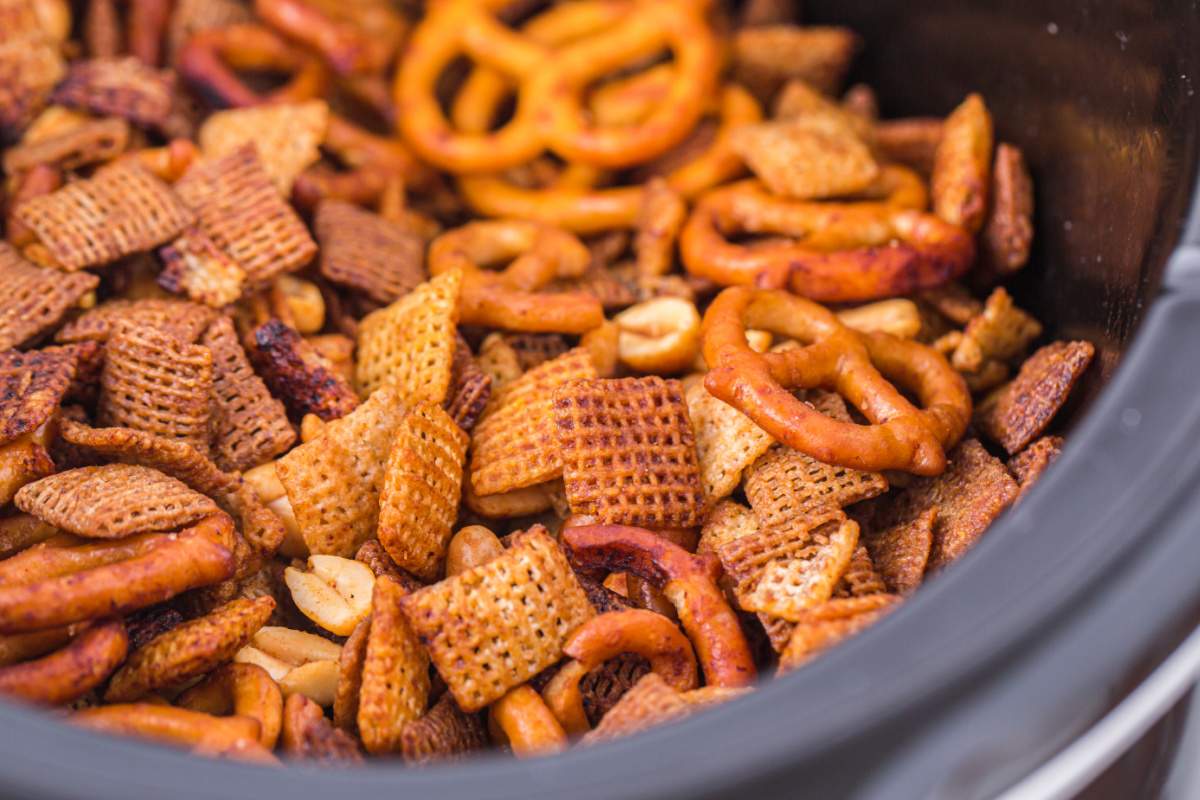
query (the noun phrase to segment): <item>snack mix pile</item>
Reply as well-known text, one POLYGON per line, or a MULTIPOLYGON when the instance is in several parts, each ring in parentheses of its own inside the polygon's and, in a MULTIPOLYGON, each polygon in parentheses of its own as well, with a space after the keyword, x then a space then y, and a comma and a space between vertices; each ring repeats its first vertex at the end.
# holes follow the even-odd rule
POLYGON ((1094 355, 1087 341, 1041 342, 1042 326, 999 285, 1026 265, 1032 237, 1032 186, 1019 148, 996 142, 984 98, 970 94, 944 118, 880 119, 870 87, 842 85, 860 40, 848 29, 797 25, 786 1, 576 0, 568 2, 321 0, 92 0, 72 10, 64 0, 0 0, 0 124, 5 188, 0 310, 0 693, 51 709, 70 724, 241 760, 358 763, 368 755, 421 765, 496 746, 524 758, 615 738, 751 692, 760 675, 791 672, 880 619, 969 549, 1059 455, 1063 440, 1045 432, 1094 355))

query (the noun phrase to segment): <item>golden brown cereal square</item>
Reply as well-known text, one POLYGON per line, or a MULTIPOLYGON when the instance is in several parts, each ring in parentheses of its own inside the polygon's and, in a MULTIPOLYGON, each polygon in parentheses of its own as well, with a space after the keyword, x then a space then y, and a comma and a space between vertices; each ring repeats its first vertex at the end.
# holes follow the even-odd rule
POLYGON ((850 563, 858 543, 859 526, 839 511, 829 510, 817 516, 795 519, 778 528, 760 528, 757 533, 736 538, 721 545, 717 551, 726 572, 736 583, 735 593, 742 608, 793 621, 801 610, 828 600, 850 563))
POLYGON ((40 351, 21 352, 14 350, 0 350, 0 444, 7 443, 33 431, 45 422, 58 408, 76 373, 76 355, 67 348, 55 347, 40 351))
POLYGON ((888 484, 882 475, 823 463, 805 454, 782 445, 776 445, 750 466, 745 475, 745 490, 748 501, 763 525, 769 527, 786 525, 790 519, 819 511, 824 508, 842 508, 879 495, 888 490, 888 484))
POLYGON ((1060 455, 1064 444, 1063 438, 1056 436, 1045 436, 1033 442, 1017 454, 1008 460, 1007 465, 1019 484, 1018 500, 1026 494, 1060 455))
POLYGON ((374 754, 393 752, 400 749, 403 730, 407 723, 415 721, 424 714, 430 690, 429 657, 401 611, 400 603, 406 593, 400 585, 385 576, 376 581, 372 602, 371 620, 363 665, 357 720, 359 731, 367 751, 374 754))
POLYGON ((213 355, 207 347, 187 343, 170 334, 146 325, 120 321, 107 344, 97 416, 100 425, 131 428, 186 442, 202 454, 208 454, 211 432, 213 377, 213 355))
POLYGON ((733 500, 721 500, 709 513, 703 524, 697 547, 697 553, 717 553, 720 547, 729 542, 742 537, 759 533, 760 525, 758 519, 749 508, 733 500))
POLYGON ((559 545, 539 526, 515 536, 510 547, 501 555, 484 564, 434 584, 402 599, 400 605, 461 709, 468 712, 479 710, 559 660, 566 640, 577 627, 594 615, 594 611, 559 545))
POLYGON ((933 541, 927 571, 936 571, 958 559, 980 538, 991 524, 1016 498, 1018 487, 1002 462, 987 452, 977 440, 968 438, 947 454, 947 468, 939 477, 919 478, 900 492, 877 521, 885 526, 900 520, 914 520, 924 509, 937 508, 937 514, 933 527, 933 541))
POLYGON ((199 227, 243 269, 247 277, 247 289, 264 287, 279 274, 293 271, 307 264, 316 253, 317 247, 303 222, 273 184, 253 143, 248 143, 221 157, 196 163, 175 185, 175 189, 186 205, 194 211, 199 227))
POLYGON ((458 511, 468 437, 447 413, 438 406, 423 403, 412 409, 401 424, 388 458, 380 500, 378 538, 396 565, 427 581, 433 581, 441 574, 447 546, 458 511))
POLYGON ((735 33, 733 41, 733 68, 735 79, 752 90, 760 98, 767 99, 786 81, 795 78, 803 80, 825 94, 834 94, 838 89, 854 55, 860 46, 859 36, 845 28, 778 24, 740 29, 735 33))
POLYGON ((261 159, 263 167, 282 196, 289 197, 295 177, 320 158, 319 146, 324 139, 329 117, 329 107, 323 100, 311 100, 303 103, 283 103, 225 110, 214 113, 205 120, 198 133, 198 142, 204 158, 218 158, 234 151, 247 143, 253 143, 261 159))
POLYGON ((799 199, 817 199, 852 195, 865 189, 878 177, 879 169, 869 149, 858 137, 853 126, 846 122, 843 114, 810 113, 784 121, 773 121, 741 126, 731 134, 730 144, 756 175, 774 194, 799 199))
POLYGON ((1042 325, 1033 317, 1015 306, 1011 297, 1005 289, 997 288, 989 296, 981 313, 971 319, 966 326, 961 339, 951 358, 951 362, 955 369, 966 372, 978 372, 987 360, 1011 361, 1022 355, 1026 349, 1042 332, 1042 325))
POLYGON ((56 103, 102 115, 117 116, 143 126, 158 127, 163 125, 171 111, 175 78, 173 72, 148 66, 133 56, 108 58, 98 58, 72 63, 66 77, 55 89, 51 99, 56 103))
POLYGON ((150 249, 171 239, 193 221, 193 215, 168 186, 135 161, 124 161, 101 168, 91 178, 71 183, 49 194, 30 199, 19 206, 16 212, 18 219, 34 231, 60 268, 69 271, 106 264, 124 256, 150 249))
POLYGON ((459 317, 459 291, 461 284, 461 271, 453 270, 434 277, 391 304, 368 315, 359 324, 356 378, 361 393, 365 396, 385 385, 396 385, 405 401, 442 404, 449 390, 456 343, 456 328, 459 317))
POLYGON ((406 412, 402 400, 390 388, 378 392, 349 414, 326 424, 322 435, 293 449, 276 461, 277 474, 286 491, 302 535, 311 553, 352 557, 358 547, 375 533, 386 458, 397 430, 406 412))
POLYGON ((99 277, 86 271, 66 274, 32 264, 23 258, 9 244, 0 242, 0 281, 5 287, 4 297, 0 299, 0 348, 20 347, 34 343, 47 334, 99 284, 99 277))
POLYGON ((596 728, 584 735, 581 743, 588 744, 621 738, 667 722, 679 719, 689 714, 694 708, 677 690, 670 686, 656 673, 651 672, 643 676, 604 716, 596 728))
POLYGON ((65 75, 67 67, 59 44, 38 31, 22 37, 6 31, 7 35, 0 43, 0 136, 7 140, 16 137, 45 105, 55 84, 65 75))
POLYGON ((489 411, 473 430, 470 476, 474 492, 481 496, 500 494, 546 482, 559 477, 563 468, 554 411, 554 393, 561 386, 575 379, 595 378, 596 373, 592 358, 585 348, 576 348, 525 373, 493 394, 489 411))
POLYGON ((253 331, 253 346, 248 355, 274 396, 282 399, 294 418, 300 419, 310 412, 326 422, 337 419, 351 412, 359 403, 357 394, 335 366, 319 352, 293 328, 277 319, 271 319, 253 331))
MULTIPOLYGON (((876 568, 883 578, 890 591, 902 595, 910 594, 920 586, 923 580, 931 552, 938 511, 937 506, 921 509, 914 509, 915 513, 903 517, 887 516, 879 524, 875 520, 880 516, 865 509, 866 514, 859 520, 862 527, 862 539, 876 568)), ((875 501, 875 508, 884 509, 894 500, 885 497, 875 501)))
POLYGON ((706 505, 696 452, 694 436, 679 382, 655 377, 577 380, 563 385, 555 392, 554 407, 567 498, 572 512, 593 516, 600 522, 648 527, 694 527, 702 521, 706 505))
POLYGON ((860 598, 847 598, 832 600, 804 614, 803 619, 796 624, 786 647, 781 653, 779 669, 780 673, 790 672, 839 643, 866 629, 895 607, 900 601, 896 595, 878 594, 860 598))
POLYGON ((456 347, 452 370, 451 384, 444 406, 447 412, 464 431, 470 433, 482 415, 492 395, 492 378, 479 365, 465 340, 459 334, 456 338, 456 347))
POLYGON ((1053 418, 1066 402, 1071 391, 1091 362, 1096 348, 1088 341, 1058 341, 1042 347, 1025 361, 1015 378, 989 395, 976 409, 974 421, 979 430, 1014 455, 1043 433, 1053 418))
POLYGON ((137 533, 169 531, 181 528, 219 510, 213 501, 177 480, 150 468, 121 464, 78 468, 46 477, 22 487, 15 497, 17 507, 62 530, 89 538, 119 538, 137 533))
POLYGON ((876 569, 870 553, 864 545, 860 544, 856 549, 847 568, 833 593, 832 598, 859 597, 887 593, 888 588, 882 576, 876 569))
POLYGON ((269 393, 262 379, 254 372, 230 319, 222 315, 212 324, 201 339, 201 344, 209 348, 213 357, 215 420, 214 443, 214 459, 223 470, 243 471, 262 463, 287 450, 295 441, 296 435, 288 421, 283 405, 269 393))
POLYGON ((315 234, 321 249, 319 266, 321 274, 331 282, 361 292, 375 302, 389 304, 407 294, 426 279, 424 264, 424 239, 409 226, 390 220, 346 202, 326 199, 317 208, 314 221, 315 234))
POLYGON ((156 282, 169 292, 185 295, 192 300, 215 308, 219 308, 234 302, 241 296, 246 277, 245 271, 239 266, 200 229, 194 226, 187 229, 171 243, 158 250, 164 266, 156 282))
POLYGON ((713 502, 733 493, 742 481, 743 472, 770 448, 774 440, 744 414, 709 393, 701 383, 697 382, 688 388, 686 394, 689 416, 693 427, 704 489, 709 501, 713 502))
POLYGON ((195 343, 214 319, 214 311, 204 306, 184 300, 150 298, 139 300, 116 299, 107 301, 88 311, 62 328, 55 336, 55 340, 62 343, 70 343, 90 341, 105 343, 119 322, 135 323, 155 328, 188 343, 195 343))
POLYGON ((400 734, 400 751, 407 765, 419 765, 444 760, 459 758, 468 753, 486 747, 488 742, 486 731, 478 715, 463 712, 449 693, 444 693, 428 712, 418 720, 406 724, 400 734))

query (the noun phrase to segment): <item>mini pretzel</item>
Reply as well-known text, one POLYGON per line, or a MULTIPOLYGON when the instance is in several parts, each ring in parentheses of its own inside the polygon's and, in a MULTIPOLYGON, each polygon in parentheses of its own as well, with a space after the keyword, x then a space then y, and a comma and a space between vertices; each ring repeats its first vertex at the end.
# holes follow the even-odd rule
POLYGON ((595 525, 569 528, 561 532, 562 541, 574 562, 583 568, 601 568, 629 572, 660 587, 677 611, 682 625, 694 647, 707 684, 726 687, 748 686, 754 682, 757 673, 752 656, 735 614, 716 582, 722 573, 719 561, 712 554, 695 555, 645 529, 616 525, 595 525))
POLYGON ((590 257, 586 247, 574 236, 562 230, 532 222, 512 220, 474 222, 444 234, 430 244, 428 259, 430 273, 435 276, 459 267, 463 273, 460 322, 519 331, 539 332, 583 333, 603 323, 603 308, 594 297, 581 293, 535 293, 556 278, 579 277, 586 270, 590 257), (486 271, 481 267, 506 260, 512 261, 502 273, 486 271))
POLYGON ((936 475, 945 468, 945 453, 962 435, 971 414, 971 400, 964 382, 939 353, 923 345, 881 333, 858 333, 841 324, 831 312, 815 303, 781 291, 736 287, 724 290, 706 311, 703 330, 705 360, 713 367, 705 378, 705 386, 712 394, 740 410, 780 442, 825 463, 867 471, 901 469, 923 475, 936 475), (861 411, 871 424, 863 425, 830 419, 791 395, 791 389, 831 387, 861 411), (803 344, 802 348, 762 354, 753 353, 746 341, 745 328, 766 329, 792 338, 803 344), (888 379, 912 391, 924 408, 915 408, 888 379))
POLYGON ((6 574, 0 584, 0 633, 17 633, 64 625, 116 613, 124 613, 161 602, 191 588, 209 585, 230 577, 235 572, 235 560, 230 550, 233 534, 233 521, 224 513, 209 516, 182 533, 129 537, 138 541, 136 548, 129 540, 69 548, 41 548, 22 564, 27 567, 25 579, 11 580, 6 574), (37 555, 49 556, 56 550, 66 551, 39 566, 37 555))
POLYGON ((570 161, 606 167, 626 167, 655 157, 682 140, 702 115, 704 99, 712 92, 720 60, 714 35, 704 18, 705 4, 689 0, 653 0, 649 2, 607 4, 620 15, 615 24, 591 36, 561 48, 550 49, 499 24, 493 13, 503 3, 454 0, 433 7, 413 33, 395 85, 401 132, 422 157, 440 167, 456 173, 496 171, 528 161, 547 148, 570 161), (440 108, 433 89, 443 70, 461 53, 516 80, 518 101, 513 119, 499 130, 480 134, 453 130, 440 108), (616 128, 590 127, 582 107, 582 91, 597 79, 661 51, 666 46, 674 52, 676 79, 666 97, 641 124, 616 128))
POLYGON ((259 743, 259 723, 254 719, 239 716, 219 717, 204 713, 150 703, 135 703, 95 707, 73 714, 69 721, 80 727, 107 733, 137 737, 191 748, 196 753, 264 763, 276 763, 276 759, 259 743))
POLYGON ((279 736, 282 722, 283 697, 279 687, 264 669, 254 664, 242 663, 228 663, 208 675, 204 680, 187 690, 177 698, 176 704, 187 709, 216 715, 231 714, 257 720, 260 726, 259 741, 265 749, 273 749, 279 736))
POLYGON ((681 256, 689 273, 726 285, 751 285, 772 288, 787 288, 799 295, 823 302, 866 301, 936 287, 964 273, 974 258, 974 241, 968 233, 927 213, 882 202, 831 203, 800 202, 770 195, 759 183, 748 181, 713 191, 702 198, 687 221, 680 239, 681 256), (744 245, 731 243, 726 236, 745 233, 781 235, 797 239, 744 245))
POLYGON ((489 709, 489 725, 500 732, 512 749, 513 755, 519 758, 551 754, 565 749, 567 745, 567 736, 558 720, 538 693, 527 684, 516 687, 494 702, 489 709))
POLYGON ((124 659, 128 648, 128 637, 124 624, 119 621, 111 621, 89 628, 61 649, 38 659, 0 668, 0 694, 21 698, 30 702, 57 705, 73 701, 102 683, 124 659))
MULTIPOLYGON (((373 19, 369 22, 391 22, 390 30, 369 29, 348 19, 332 16, 323 5, 302 0, 255 0, 255 12, 266 22, 286 35, 316 51, 334 71, 342 75, 378 71, 386 67, 394 51, 399 33, 403 33, 403 19, 393 11, 386 20, 373 19)), ((355 3, 337 4, 333 7, 352 9, 371 4, 355 3)), ((375 7, 390 11, 390 3, 379 3, 375 7)))
POLYGON ((593 618, 575 630, 564 646, 564 653, 574 659, 562 667, 543 690, 543 698, 565 729, 572 734, 581 734, 590 730, 579 682, 589 672, 610 659, 625 653, 637 654, 649 660, 651 671, 658 673, 668 684, 680 691, 692 690, 698 685, 695 654, 689 641, 669 618, 641 608, 605 613, 593 618))
POLYGON ((269 29, 254 24, 240 24, 200 31, 193 35, 180 52, 178 66, 180 73, 198 89, 211 94, 229 106, 240 107, 269 103, 297 103, 320 96, 326 83, 326 72, 318 60, 288 43, 269 29), (287 73, 292 76, 287 84, 267 94, 261 94, 248 86, 233 70, 263 71, 269 70, 287 73))

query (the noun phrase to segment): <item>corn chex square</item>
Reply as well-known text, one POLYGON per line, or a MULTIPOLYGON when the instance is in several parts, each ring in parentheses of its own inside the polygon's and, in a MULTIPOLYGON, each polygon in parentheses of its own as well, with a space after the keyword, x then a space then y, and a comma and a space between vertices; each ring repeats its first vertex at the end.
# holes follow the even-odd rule
POLYGON ((555 394, 555 415, 567 498, 572 512, 596 517, 600 522, 648 527, 694 527, 702 522, 706 506, 692 428, 679 381, 654 377, 637 378, 577 380, 560 387, 555 394))
POLYGON ((329 107, 323 100, 312 100, 302 103, 278 104, 223 110, 210 115, 199 130, 197 139, 204 157, 215 158, 223 156, 248 143, 255 145, 267 173, 282 196, 289 197, 295 177, 320 158, 319 147, 325 136, 329 118, 329 107))
POLYGON ((686 396, 688 411, 696 441, 696 448, 705 492, 710 501, 714 502, 733 493, 741 482, 744 471, 770 448, 774 440, 743 413, 710 394, 700 381, 687 388, 686 396))

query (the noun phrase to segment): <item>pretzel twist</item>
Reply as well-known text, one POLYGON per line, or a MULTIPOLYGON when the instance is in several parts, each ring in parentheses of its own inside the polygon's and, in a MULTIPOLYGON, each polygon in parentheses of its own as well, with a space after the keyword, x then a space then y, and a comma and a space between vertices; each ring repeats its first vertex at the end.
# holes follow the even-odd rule
POLYGON ((698 684, 696 660, 691 644, 672 621, 660 614, 642 608, 600 614, 576 629, 564 645, 564 653, 574 659, 562 667, 545 687, 542 694, 548 706, 568 733, 574 735, 585 733, 590 727, 584 708, 580 682, 585 675, 608 660, 624 653, 632 653, 645 657, 650 663, 650 669, 679 691, 693 690, 698 684))
POLYGON ((208 517, 178 534, 152 534, 93 545, 35 548, 0 564, 0 633, 19 633, 60 626, 115 614, 121 614, 161 602, 189 589, 214 584, 233 575, 236 565, 230 549, 234 530, 232 519, 222 512, 208 517))
POLYGON ((536 293, 555 279, 581 276, 587 268, 590 256, 585 245, 568 232, 534 222, 507 220, 474 222, 443 234, 430 245, 428 259, 430 273, 434 276, 457 268, 462 270, 461 322, 516 331, 536 332, 583 333, 603 323, 603 308, 595 297, 580 292, 536 293), (503 272, 484 271, 481 266, 511 261, 503 272))
POLYGON ((492 172, 527 162, 547 148, 567 160, 602 167, 619 168, 650 160, 684 139, 703 113, 704 101, 715 85, 720 60, 716 40, 705 19, 706 4, 697 0, 661 0, 597 4, 598 15, 620 16, 613 24, 563 47, 551 48, 503 26, 493 14, 503 3, 472 0, 448 0, 433 8, 415 29, 394 86, 401 133, 423 158, 454 173, 492 172), (604 128, 591 126, 582 106, 584 89, 599 78, 666 49, 673 51, 677 79, 662 102, 639 125, 604 128), (441 73, 461 54, 501 73, 517 84, 517 105, 512 120, 496 131, 468 132, 454 129, 440 108, 433 89, 441 73))
POLYGON ((268 103, 295 103, 319 97, 328 83, 326 70, 318 59, 290 44, 268 28, 253 24, 238 24, 198 31, 189 39, 180 52, 177 69, 198 90, 210 94, 229 106, 244 107, 268 103), (291 75, 286 85, 265 94, 255 91, 236 74, 235 70, 275 71, 291 75))
MULTIPOLYGON (((823 302, 854 302, 878 299, 936 287, 963 274, 974 259, 974 241, 968 233, 929 214, 891 202, 822 203, 795 201, 771 195, 757 181, 747 181, 716 190, 702 197, 687 221, 680 238, 681 257, 688 272, 723 285, 750 285, 768 288, 787 288, 799 295, 823 302), (736 234, 772 234, 796 239, 744 245, 731 243, 727 237, 736 234)), ((897 186, 906 206, 914 193, 905 181, 897 186)), ((893 177, 902 168, 892 167, 893 177)))
POLYGON ((594 525, 563 529, 561 536, 570 558, 582 568, 629 572, 660 587, 675 608, 700 663, 707 686, 740 687, 752 684, 756 677, 756 668, 747 642, 735 614, 717 583, 721 573, 720 563, 713 554, 695 555, 645 529, 616 525, 594 525))
POLYGON ((259 743, 259 723, 255 720, 241 716, 218 717, 203 713, 169 706, 145 703, 100 706, 77 712, 70 717, 72 724, 88 729, 112 734, 137 737, 172 745, 188 747, 199 754, 263 763, 277 763, 276 758, 259 743))
POLYGON ((724 290, 707 309, 702 328, 704 358, 712 367, 705 377, 705 387, 714 395, 743 412, 778 441, 823 462, 867 471, 904 470, 923 475, 937 475, 945 468, 945 453, 962 435, 971 416, 971 399, 964 381, 936 351, 919 343, 880 333, 861 333, 849 329, 824 307, 783 291, 735 287, 724 290), (837 421, 823 415, 792 395, 792 390, 820 387, 837 391, 871 422, 866 425, 837 421), (752 351, 746 340, 746 328, 766 330, 797 340, 803 347, 760 354, 752 351), (922 405, 918 410, 888 379, 911 391, 922 405))
POLYGON ((16 697, 35 703, 57 705, 73 701, 102 683, 124 660, 128 647, 128 638, 124 624, 118 620, 98 624, 87 629, 62 648, 48 655, 26 662, 0 668, 0 694, 16 697))
POLYGON ((273 749, 281 732, 283 709, 283 697, 279 686, 262 667, 247 663, 229 663, 207 675, 204 680, 187 690, 177 698, 176 703, 179 707, 220 716, 227 713, 255 720, 259 723, 259 743, 268 750, 273 749))

